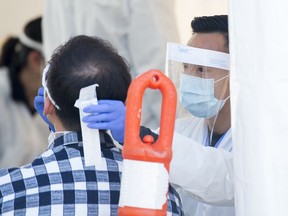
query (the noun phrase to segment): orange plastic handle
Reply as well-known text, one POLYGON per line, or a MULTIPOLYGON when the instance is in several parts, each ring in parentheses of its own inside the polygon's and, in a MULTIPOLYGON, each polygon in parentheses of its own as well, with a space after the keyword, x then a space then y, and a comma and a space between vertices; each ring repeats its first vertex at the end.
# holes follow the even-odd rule
MULTIPOLYGON (((129 88, 126 103, 126 116, 125 135, 123 149, 123 158, 126 159, 151 162, 163 163, 169 173, 170 163, 172 157, 172 144, 176 112, 176 105, 177 95, 175 87, 171 80, 158 70, 150 70, 134 79, 129 88), (162 94, 162 101, 160 125, 160 130, 158 139, 155 143, 152 136, 146 135, 142 141, 139 135, 140 131, 141 111, 143 96, 144 92, 146 88, 159 89, 162 94)), ((125 215, 155 215, 159 216, 166 215, 167 209, 167 201, 160 210, 152 209, 146 209, 129 206, 119 207, 118 212, 119 216, 125 215)))
POLYGON ((171 80, 158 70, 150 70, 136 78, 132 83, 128 91, 128 95, 126 103, 126 117, 125 134, 123 150, 123 157, 126 159, 154 162, 159 162, 164 163, 167 170, 169 171, 169 165, 172 158, 172 143, 176 112, 176 105, 177 95, 175 87, 171 80), (139 136, 140 130, 141 111, 143 95, 146 88, 159 89, 162 94, 162 101, 160 125, 160 131, 158 140, 152 144, 154 138, 150 137, 144 137, 144 143, 139 136))
POLYGON ((160 70, 150 70, 136 78, 132 83, 128 91, 128 94, 126 106, 126 117, 125 134, 123 152, 123 157, 126 159, 155 162, 168 163, 166 168, 169 172, 169 166, 172 156, 172 143, 176 112, 176 103, 177 97, 176 90, 171 80, 164 75, 160 70), (140 129, 141 111, 143 95, 146 88, 159 89, 162 94, 162 101, 160 125, 160 131, 158 140, 152 144, 153 138, 150 142, 148 136, 144 137, 144 143, 139 136, 140 129))

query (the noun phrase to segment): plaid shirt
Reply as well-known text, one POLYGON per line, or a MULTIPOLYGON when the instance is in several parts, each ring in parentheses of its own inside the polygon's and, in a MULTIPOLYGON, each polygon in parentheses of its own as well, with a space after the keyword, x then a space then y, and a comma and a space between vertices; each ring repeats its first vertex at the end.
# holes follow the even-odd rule
MULTIPOLYGON (((122 159, 121 150, 115 147, 111 138, 105 133, 100 133, 101 141, 102 156, 106 161, 106 163, 102 163, 102 167, 84 166, 83 148, 81 135, 74 132, 66 132, 52 140, 47 150, 40 156, 35 159, 32 163, 19 168, 4 169, 0 170, 0 214, 3 215, 101 215, 117 215, 118 205, 120 193, 120 183, 122 167, 122 159)), ((169 189, 168 208, 168 215, 182 215, 181 205, 178 195, 170 185, 169 189)))

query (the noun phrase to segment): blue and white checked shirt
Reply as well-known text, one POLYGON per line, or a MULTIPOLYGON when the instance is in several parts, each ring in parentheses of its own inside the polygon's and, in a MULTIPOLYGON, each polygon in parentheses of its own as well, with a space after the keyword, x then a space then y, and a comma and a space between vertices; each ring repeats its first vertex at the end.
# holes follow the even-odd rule
MULTIPOLYGON (((35 159, 32 163, 19 168, 4 169, 0 170, 0 214, 5 215, 95 215, 106 216, 111 215, 117 215, 120 190, 120 183, 122 167, 122 157, 121 150, 117 149, 108 134, 104 133, 100 133, 101 141, 102 156, 107 161, 100 167, 84 167, 83 147, 81 134, 74 132, 66 132, 57 136, 49 145, 48 149, 40 156, 35 159)), ((181 204, 177 193, 171 186, 169 187, 168 210, 167 215, 182 215, 181 204)))

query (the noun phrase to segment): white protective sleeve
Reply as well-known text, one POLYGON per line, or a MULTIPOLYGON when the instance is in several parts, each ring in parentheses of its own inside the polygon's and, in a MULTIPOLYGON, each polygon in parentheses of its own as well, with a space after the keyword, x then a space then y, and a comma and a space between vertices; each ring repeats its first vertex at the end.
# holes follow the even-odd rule
MULTIPOLYGON (((97 36, 109 41, 128 62, 131 67, 132 78, 151 69, 158 69, 164 72, 166 49, 167 42, 179 42, 178 31, 174 14, 174 0, 111 0, 107 1, 101 0, 46 0, 43 18, 43 44, 46 61, 49 60, 54 49, 66 41, 72 36, 83 34, 90 36, 97 36)), ((144 97, 143 106, 142 125, 155 129, 159 127, 161 99, 161 95, 159 91, 146 90, 144 97)))
POLYGON ((198 143, 187 137, 175 132, 173 140, 173 157, 170 166, 170 182, 181 187, 185 191, 189 192, 192 198, 211 205, 232 206, 234 205, 234 191, 233 168, 233 163, 232 152, 229 152, 222 149, 218 149, 210 147, 206 147, 198 143))

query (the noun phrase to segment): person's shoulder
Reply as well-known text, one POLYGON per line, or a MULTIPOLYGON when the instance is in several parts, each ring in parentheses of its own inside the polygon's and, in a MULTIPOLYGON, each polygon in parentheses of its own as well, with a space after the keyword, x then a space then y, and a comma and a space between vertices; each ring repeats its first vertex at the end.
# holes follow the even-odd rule
POLYGON ((53 149, 48 149, 41 154, 37 156, 35 156, 33 160, 30 162, 26 164, 16 168, 12 168, 6 169, 11 177, 12 178, 14 178, 16 176, 17 179, 24 178, 22 179, 28 178, 39 175, 38 171, 41 171, 42 175, 43 174, 49 171, 46 166, 50 166, 46 164, 53 164, 53 162, 57 162, 57 157, 54 152, 53 149))
POLYGON ((6 183, 10 180, 13 180, 13 177, 19 175, 19 172, 21 172, 21 168, 19 167, 14 167, 10 168, 6 168, 0 169, 0 185, 2 185, 6 183))
POLYGON ((6 180, 10 179, 12 181, 16 179, 26 178, 25 177, 27 176, 25 175, 27 172, 31 172, 29 171, 34 170, 33 165, 33 164, 35 160, 31 163, 27 164, 20 167, 18 167, 4 168, 0 169, 0 186, 1 185, 6 181, 1 181, 2 180, 6 179, 6 180))
POLYGON ((2 168, 4 169, 0 169, 0 185, 2 185, 3 182, 1 180, 4 179, 8 174, 9 176, 9 169, 2 168))

